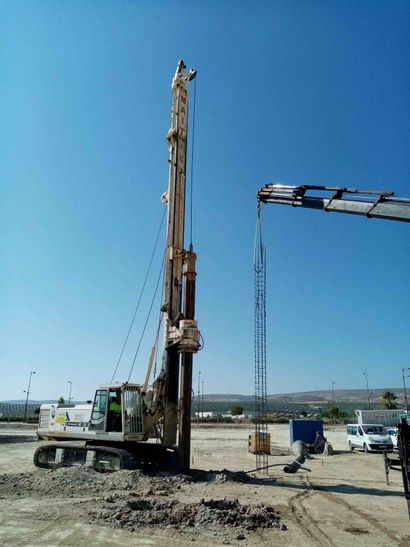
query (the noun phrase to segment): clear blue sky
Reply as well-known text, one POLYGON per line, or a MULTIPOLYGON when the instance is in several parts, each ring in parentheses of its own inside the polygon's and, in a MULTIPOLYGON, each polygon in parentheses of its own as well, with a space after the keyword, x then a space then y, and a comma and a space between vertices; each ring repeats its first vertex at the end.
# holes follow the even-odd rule
MULTIPOLYGON (((410 4, 406 1, 262 1, 154 2, 89 0, 85 2, 2 0, 0 7, 0 113, 1 121, 0 204, 1 294, 0 317, 0 400, 23 398, 30 369, 38 371, 32 383, 32 399, 66 397, 70 378, 75 399, 91 398, 97 384, 110 380, 141 287, 163 209, 159 198, 168 186, 167 149, 165 136, 170 124, 170 83, 179 57, 198 70, 195 148, 194 242, 198 255, 197 316, 206 346, 195 360, 195 376, 201 368, 206 392, 253 393, 253 278, 252 259, 257 190, 265 183, 324 184, 391 190, 410 198, 410 80, 409 55, 410 4)), ((401 386, 401 367, 410 367, 410 244, 408 224, 272 206, 263 209, 263 227, 268 255, 268 393, 332 388, 364 388, 363 370, 368 369, 370 387, 401 386)), ((126 378, 152 295, 154 279, 150 283, 117 379, 126 378)), ((159 300, 131 380, 142 382, 156 326, 159 300)), ((161 256, 155 258, 153 278, 157 276, 161 256)))

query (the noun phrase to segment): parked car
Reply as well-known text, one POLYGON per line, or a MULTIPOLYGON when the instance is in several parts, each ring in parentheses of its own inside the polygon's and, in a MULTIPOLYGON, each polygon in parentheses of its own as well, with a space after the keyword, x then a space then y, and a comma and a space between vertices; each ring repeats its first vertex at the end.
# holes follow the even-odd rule
POLYGON ((398 429, 396 428, 387 428, 386 430, 393 444, 393 448, 397 450, 397 439, 398 429))
POLYGON ((347 424, 347 438, 349 449, 353 450, 356 448, 362 449, 366 452, 381 451, 393 451, 393 443, 384 426, 380 424, 347 424))

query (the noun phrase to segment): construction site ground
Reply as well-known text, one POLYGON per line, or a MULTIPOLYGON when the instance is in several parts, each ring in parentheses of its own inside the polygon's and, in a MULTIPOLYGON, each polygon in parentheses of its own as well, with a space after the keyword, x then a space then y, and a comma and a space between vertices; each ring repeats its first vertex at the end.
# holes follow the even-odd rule
POLYGON ((290 461, 289 448, 289 428, 287 424, 270 426, 273 456, 269 458, 269 464, 282 464, 269 469, 269 475, 243 473, 255 468, 255 456, 247 452, 248 436, 252 431, 252 425, 194 425, 192 432, 192 474, 188 476, 162 472, 128 471, 101 474, 87 468, 64 468, 48 471, 35 468, 31 460, 37 444, 33 430, 4 425, 0 430, 0 545, 76 545, 193 545, 250 545, 349 546, 353 544, 364 546, 410 545, 409 521, 400 472, 390 472, 390 485, 386 485, 382 454, 347 451, 345 426, 331 426, 324 432, 337 453, 329 457, 316 456, 305 464, 310 471, 303 470, 294 475, 284 474, 282 465, 290 461))

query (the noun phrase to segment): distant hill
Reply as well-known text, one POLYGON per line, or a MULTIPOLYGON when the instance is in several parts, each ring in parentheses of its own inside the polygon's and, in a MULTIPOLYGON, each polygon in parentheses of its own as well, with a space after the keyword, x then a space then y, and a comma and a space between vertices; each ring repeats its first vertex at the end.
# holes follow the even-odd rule
MULTIPOLYGON (((267 396, 268 402, 295 403, 327 403, 331 400, 333 395, 331 390, 319 390, 313 391, 278 394, 271 394, 267 396)), ((367 393, 366 389, 351 389, 349 390, 334 390, 334 396, 336 401, 341 401, 355 403, 367 403, 367 393)), ((226 403, 237 402, 249 403, 253 401, 254 395, 228 394, 204 394, 203 398, 204 402, 226 403)), ((371 401, 376 402, 381 402, 384 391, 391 391, 397 396, 399 400, 404 398, 403 388, 397 388, 387 387, 385 388, 369 390, 371 401)), ((58 400, 44 400, 36 401, 30 400, 30 405, 39 405, 47 403, 56 403, 58 400)), ((13 400, 3 401, 4 403, 17 404, 25 404, 25 399, 21 400, 13 400)), ((84 401, 71 401, 76 404, 84 403, 84 401)))
MULTIPOLYGON (((333 395, 331 390, 320 390, 316 391, 301 392, 281 394, 271 394, 267 396, 268 401, 272 402, 291 403, 327 403, 332 399, 333 395)), ((334 397, 336 401, 340 401, 356 403, 367 403, 367 389, 352 389, 350 390, 334 390, 334 397)), ((254 395, 224 394, 204 394, 204 401, 209 402, 227 403, 232 402, 249 402, 254 399, 254 395)), ((397 388, 388 387, 381 389, 369 389, 371 401, 381 401, 385 391, 391 391, 400 399, 404 399, 404 393, 402 388, 397 388)))

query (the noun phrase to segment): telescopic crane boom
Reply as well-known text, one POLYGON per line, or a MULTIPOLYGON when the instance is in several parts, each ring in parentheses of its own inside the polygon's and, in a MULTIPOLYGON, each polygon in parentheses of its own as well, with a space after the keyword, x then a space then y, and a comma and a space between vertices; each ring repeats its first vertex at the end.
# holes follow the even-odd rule
POLYGON ((410 222, 410 199, 394 197, 394 192, 372 191, 332 186, 315 186, 309 185, 293 186, 277 184, 267 184, 258 191, 258 202, 288 205, 295 207, 318 209, 328 212, 335 212, 366 216, 370 218, 377 218, 407 222, 410 222))

